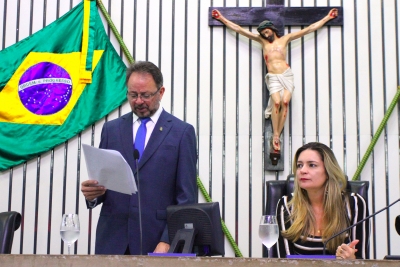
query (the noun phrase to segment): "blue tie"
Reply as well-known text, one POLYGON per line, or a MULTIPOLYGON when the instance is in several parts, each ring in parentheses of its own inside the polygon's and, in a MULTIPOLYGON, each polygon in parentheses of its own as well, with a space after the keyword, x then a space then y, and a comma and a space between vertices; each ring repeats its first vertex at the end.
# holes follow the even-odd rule
POLYGON ((139 152, 139 160, 141 159, 144 149, 147 130, 146 125, 147 122, 150 121, 150 118, 146 117, 144 118, 140 118, 141 123, 137 131, 135 141, 135 147, 139 152))

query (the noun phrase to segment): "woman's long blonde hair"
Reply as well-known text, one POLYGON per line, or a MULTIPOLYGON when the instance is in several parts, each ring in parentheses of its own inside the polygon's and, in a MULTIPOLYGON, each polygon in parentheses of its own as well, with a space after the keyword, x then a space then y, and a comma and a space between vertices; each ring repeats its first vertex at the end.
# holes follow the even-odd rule
MULTIPOLYGON (((345 176, 338 163, 331 149, 322 143, 314 142, 305 145, 298 149, 295 155, 293 163, 293 171, 295 175, 294 186, 294 192, 293 197, 288 204, 291 211, 291 215, 288 219, 292 221, 291 227, 285 231, 282 231, 282 235, 293 242, 301 239, 305 240, 310 233, 315 233, 317 229, 315 229, 315 219, 308 196, 307 191, 300 187, 296 176, 297 170, 297 162, 301 153, 306 150, 312 150, 317 152, 324 163, 327 179, 325 186, 324 203, 324 216, 323 220, 325 226, 323 231, 322 240, 323 242, 330 237, 349 226, 349 219, 347 215, 345 206, 347 201, 344 201, 343 194, 345 190, 347 182, 345 176)), ((345 233, 327 242, 327 250, 332 253, 335 253, 337 247, 343 243, 345 238, 345 233)))

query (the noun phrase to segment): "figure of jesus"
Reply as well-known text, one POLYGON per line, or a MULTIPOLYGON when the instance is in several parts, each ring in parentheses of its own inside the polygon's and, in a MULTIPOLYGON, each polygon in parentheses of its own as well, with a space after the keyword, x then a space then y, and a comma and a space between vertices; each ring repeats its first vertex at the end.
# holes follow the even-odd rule
POLYGON ((299 31, 280 36, 279 32, 272 22, 268 20, 261 22, 257 28, 258 34, 249 31, 227 19, 215 8, 212 12, 212 17, 218 20, 234 31, 261 44, 264 58, 268 72, 265 77, 265 81, 269 91, 270 95, 267 107, 265 111, 265 117, 268 118, 271 116, 273 132, 272 147, 275 153, 280 153, 280 135, 283 129, 288 112, 288 107, 294 88, 294 80, 292 70, 286 61, 287 47, 288 43, 320 28, 328 21, 337 17, 338 13, 337 9, 333 7, 324 18, 299 31))

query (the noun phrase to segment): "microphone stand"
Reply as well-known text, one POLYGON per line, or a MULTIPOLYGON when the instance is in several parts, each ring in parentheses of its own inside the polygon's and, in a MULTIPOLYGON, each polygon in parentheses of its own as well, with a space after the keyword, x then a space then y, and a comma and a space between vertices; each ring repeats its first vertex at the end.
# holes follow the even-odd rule
POLYGON ((140 157, 139 152, 137 149, 134 149, 134 157, 136 164, 137 181, 138 193, 138 197, 139 215, 139 221, 140 239, 140 255, 144 254, 143 253, 143 251, 142 244, 143 246, 142 237, 142 220, 141 216, 142 212, 141 211, 141 207, 140 188, 140 184, 139 173, 138 162, 140 157))
POLYGON ((326 255, 326 245, 329 241, 345 232, 349 230, 355 226, 375 216, 381 212, 387 209, 396 203, 400 201, 400 197, 399 199, 389 205, 378 211, 367 217, 348 227, 336 234, 327 239, 323 244, 323 255, 326 255))

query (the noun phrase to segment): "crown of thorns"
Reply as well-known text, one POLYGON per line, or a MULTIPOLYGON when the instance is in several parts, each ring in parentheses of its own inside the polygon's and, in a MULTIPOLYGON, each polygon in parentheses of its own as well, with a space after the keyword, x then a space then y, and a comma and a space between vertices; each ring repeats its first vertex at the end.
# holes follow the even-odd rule
POLYGON ((261 31, 267 28, 271 29, 272 30, 278 35, 278 30, 270 20, 264 20, 264 21, 260 23, 257 29, 257 30, 261 35, 261 31))

